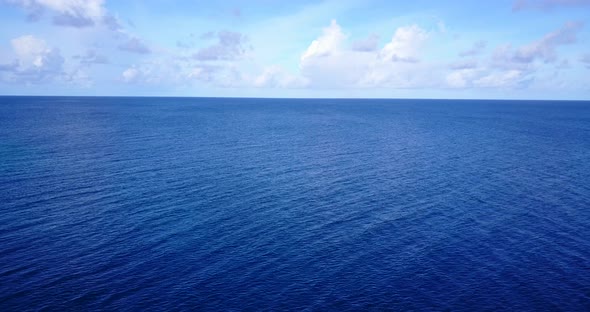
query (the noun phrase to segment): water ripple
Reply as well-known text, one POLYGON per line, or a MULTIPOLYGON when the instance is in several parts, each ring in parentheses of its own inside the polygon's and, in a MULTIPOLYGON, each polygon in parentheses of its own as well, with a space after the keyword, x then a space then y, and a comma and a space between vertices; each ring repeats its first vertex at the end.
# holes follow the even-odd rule
POLYGON ((4 97, 0 107, 0 311, 153 310, 379 310, 554 310, 581 311, 590 308, 590 161, 590 104, 586 102, 545 102, 215 99, 4 97))

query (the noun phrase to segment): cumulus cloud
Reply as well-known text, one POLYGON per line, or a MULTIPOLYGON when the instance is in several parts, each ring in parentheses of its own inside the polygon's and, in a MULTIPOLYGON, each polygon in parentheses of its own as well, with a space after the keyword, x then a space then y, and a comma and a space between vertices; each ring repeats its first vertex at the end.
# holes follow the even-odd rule
POLYGON ((434 65, 422 62, 421 57, 421 52, 427 39, 430 35, 416 24, 397 28, 391 40, 382 49, 378 51, 374 60, 370 62, 367 70, 358 82, 358 86, 367 87, 412 88, 423 87, 430 87, 440 84, 440 74, 434 65))
POLYGON ((485 49, 487 45, 488 44, 484 41, 479 41, 474 43, 472 47, 466 50, 460 52, 459 55, 462 57, 476 56, 481 54, 485 49))
MULTIPOLYGON (((222 31, 215 33, 207 33, 212 37, 216 37, 217 43, 199 50, 193 55, 194 60, 204 61, 227 60, 234 60, 242 58, 248 50, 247 46, 248 40, 246 36, 238 32, 226 31, 222 31)), ((208 40, 209 37, 203 38, 208 40)))
POLYGON ((7 79, 14 82, 34 83, 60 78, 63 74, 62 66, 63 68, 64 59, 61 55, 58 49, 51 48, 44 40, 30 35, 26 35, 11 40, 11 44, 15 57, 15 61, 10 64, 4 64, 2 70, 8 73, 7 79))
POLYGON ((518 66, 520 64, 529 64, 537 60, 541 60, 547 63, 554 62, 557 58, 556 50, 558 46, 576 43, 576 36, 583 24, 576 22, 568 22, 563 27, 544 36, 543 38, 528 45, 515 49, 511 45, 507 45, 497 48, 494 54, 494 58, 497 64, 512 65, 518 66))
POLYGON ((529 9, 536 9, 547 10, 556 8, 561 7, 573 7, 590 6, 590 0, 516 0, 513 4, 513 10, 517 11, 529 9))
POLYGON ((18 58, 20 65, 26 67, 34 67, 38 68, 51 67, 61 62, 54 62, 58 59, 55 58, 57 50, 55 50, 49 47, 44 40, 35 37, 31 35, 25 35, 11 40, 12 47, 18 58))
POLYGON ((11 0, 4 0, 9 3, 23 8, 27 12, 29 20, 38 20, 46 11, 52 15, 54 25, 75 27, 79 28, 92 26, 98 24, 104 24, 111 28, 119 28, 118 23, 114 17, 109 15, 104 5, 104 0, 11 0))
POLYGON ((427 64, 420 64, 420 51, 429 36, 427 32, 416 25, 401 27, 396 30, 391 39, 383 48, 371 47, 373 49, 358 49, 353 45, 351 49, 346 48, 347 37, 338 23, 334 19, 329 26, 323 29, 321 36, 311 42, 300 58, 300 65, 301 75, 309 81, 309 86, 324 88, 353 87, 380 87, 407 88, 432 83, 431 73, 424 72, 430 66, 427 64))
POLYGON ((135 37, 129 37, 126 41, 118 46, 119 50, 140 54, 149 54, 151 51, 147 45, 142 41, 139 39, 135 37))
POLYGON ((339 24, 333 19, 329 26, 324 28, 321 36, 311 42, 307 49, 303 52, 300 58, 300 68, 301 74, 309 80, 311 85, 318 87, 334 87, 349 86, 355 84, 363 73, 374 55, 372 54, 349 50, 344 49, 347 37, 343 32, 339 24))
POLYGON ((342 31, 336 20, 332 20, 330 26, 323 29, 323 34, 317 39, 312 41, 310 45, 306 50, 301 57, 301 61, 302 63, 311 58, 318 57, 323 57, 331 55, 336 54, 340 51, 343 44, 346 39, 346 37, 342 31))
POLYGON ((581 62, 586 65, 587 68, 590 69, 590 53, 589 53, 582 55, 580 58, 580 62, 581 62))
POLYGON ((418 57, 418 51, 428 37, 427 32, 416 25, 410 25, 412 26, 401 27, 397 29, 391 41, 385 45, 385 47, 379 52, 379 57, 384 60, 389 60, 393 62, 408 62, 413 63, 419 61, 418 57))
POLYGON ((554 63, 559 70, 568 66, 567 61, 556 62, 559 60, 557 50, 559 46, 575 43, 577 35, 583 24, 573 22, 569 22, 560 28, 527 45, 515 48, 511 44, 502 45, 497 47, 488 63, 482 66, 473 60, 458 61, 450 64, 451 72, 446 75, 445 79, 447 87, 456 88, 478 87, 483 88, 522 88, 528 86, 534 79, 537 68, 537 60, 546 63, 554 63))

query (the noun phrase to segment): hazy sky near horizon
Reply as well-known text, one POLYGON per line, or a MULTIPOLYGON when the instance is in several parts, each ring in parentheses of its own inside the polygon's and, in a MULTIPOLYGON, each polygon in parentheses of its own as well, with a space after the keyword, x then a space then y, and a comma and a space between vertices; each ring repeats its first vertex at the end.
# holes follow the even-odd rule
POLYGON ((176 96, 321 97, 579 99, 590 99, 590 0, 406 1, 369 0, 288 1, 268 0, 232 1, 130 0, 126 1, 84 0, 0 0, 0 94, 35 95, 149 95, 176 96))

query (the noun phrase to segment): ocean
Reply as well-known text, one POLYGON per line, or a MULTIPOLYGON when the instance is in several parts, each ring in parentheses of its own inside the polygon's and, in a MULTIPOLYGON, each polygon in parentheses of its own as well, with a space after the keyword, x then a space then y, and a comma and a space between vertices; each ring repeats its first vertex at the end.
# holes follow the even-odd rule
POLYGON ((0 97, 0 311, 475 311, 590 311, 590 102, 447 100, 273 99, 75 97, 0 97))

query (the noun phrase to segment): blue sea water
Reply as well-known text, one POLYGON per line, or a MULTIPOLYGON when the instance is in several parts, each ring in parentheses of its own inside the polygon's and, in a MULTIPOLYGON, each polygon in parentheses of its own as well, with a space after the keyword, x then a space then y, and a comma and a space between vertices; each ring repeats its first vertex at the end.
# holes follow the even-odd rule
POLYGON ((440 311, 590 311, 590 102, 431 100, 325 100, 162 98, 0 97, 0 311, 86 311, 91 310, 160 311, 347 311, 351 310, 440 311))

